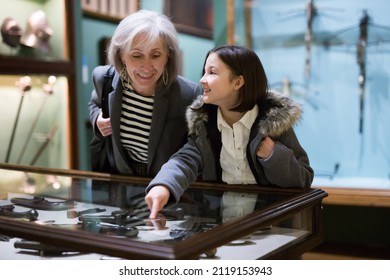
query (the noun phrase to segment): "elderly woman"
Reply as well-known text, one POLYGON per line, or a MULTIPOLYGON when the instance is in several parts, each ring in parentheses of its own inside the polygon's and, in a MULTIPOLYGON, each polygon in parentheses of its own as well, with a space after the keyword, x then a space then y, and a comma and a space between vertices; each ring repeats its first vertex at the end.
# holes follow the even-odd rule
POLYGON ((181 64, 181 57, 177 39, 177 33, 173 23, 165 16, 151 11, 141 10, 128 16, 119 23, 108 47, 108 62, 115 67, 115 75, 112 81, 112 91, 108 97, 109 118, 102 118, 101 101, 104 79, 109 66, 99 66, 94 69, 93 74, 94 89, 89 104, 90 119, 94 134, 91 144, 93 170, 130 175, 143 176, 155 176, 163 164, 187 141, 187 127, 185 117, 186 109, 201 92, 200 87, 195 83, 178 75, 181 64), (108 149, 103 149, 103 141, 104 137, 111 137, 108 149), (110 163, 106 158, 112 157, 110 163))

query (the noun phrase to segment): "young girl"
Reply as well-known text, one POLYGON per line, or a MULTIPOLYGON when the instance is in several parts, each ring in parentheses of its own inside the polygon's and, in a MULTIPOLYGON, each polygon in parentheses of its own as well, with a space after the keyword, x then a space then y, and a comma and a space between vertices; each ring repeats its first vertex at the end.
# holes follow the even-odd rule
POLYGON ((200 81, 204 93, 187 109, 187 120, 189 128, 189 136, 187 144, 172 156, 147 187, 145 200, 151 212, 149 218, 155 218, 159 210, 163 208, 170 198, 178 201, 188 186, 199 178, 206 181, 224 182, 228 184, 256 184, 264 186, 269 185, 284 187, 291 187, 310 188, 314 174, 305 151, 301 146, 293 130, 293 125, 297 123, 301 114, 300 107, 290 99, 268 90, 268 81, 260 59, 255 52, 245 47, 228 45, 217 47, 208 52, 204 65, 203 76, 200 81))

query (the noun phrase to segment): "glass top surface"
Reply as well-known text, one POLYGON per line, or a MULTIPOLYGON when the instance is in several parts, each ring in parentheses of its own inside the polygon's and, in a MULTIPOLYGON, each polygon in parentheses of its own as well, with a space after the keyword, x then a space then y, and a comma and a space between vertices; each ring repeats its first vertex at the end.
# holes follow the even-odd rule
POLYGON ((144 200, 147 178, 121 177, 116 179, 76 174, 69 175, 0 169, 0 233, 11 229, 18 232, 22 238, 29 237, 47 245, 62 244, 67 248, 77 250, 84 249, 129 258, 185 258, 210 252, 214 248, 230 242, 247 242, 238 240, 249 233, 268 231, 272 226, 273 218, 286 212, 275 213, 275 207, 293 202, 294 199, 308 193, 301 191, 277 191, 267 188, 246 186, 243 190, 225 185, 195 185, 185 192, 179 203, 169 203, 160 213, 157 219, 149 219, 149 210, 144 200))

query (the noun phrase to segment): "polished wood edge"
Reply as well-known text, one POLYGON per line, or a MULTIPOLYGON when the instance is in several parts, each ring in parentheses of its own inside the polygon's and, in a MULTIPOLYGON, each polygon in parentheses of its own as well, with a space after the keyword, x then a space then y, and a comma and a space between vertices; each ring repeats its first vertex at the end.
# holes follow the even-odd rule
POLYGON ((76 178, 81 178, 103 180, 126 182, 130 181, 134 183, 141 183, 145 184, 151 179, 149 178, 140 177, 134 176, 128 176, 120 175, 98 172, 70 169, 51 168, 36 166, 24 165, 5 163, 0 163, 0 169, 4 169, 24 172, 29 173, 34 173, 54 175, 63 176, 70 176, 76 178))
MULTIPOLYGON (((320 209, 322 204, 322 200, 327 196, 327 193, 319 189, 312 189, 310 192, 301 194, 284 200, 258 211, 252 213, 243 217, 238 221, 233 221, 225 223, 210 231, 198 234, 195 238, 189 238, 177 244, 174 248, 176 254, 189 251, 193 251, 193 257, 207 251, 223 245, 233 240, 252 233, 254 228, 260 229, 265 226, 284 219, 292 214, 297 213, 303 209, 310 207, 316 207, 320 209), (219 242, 215 242, 221 234, 225 238, 219 242)), ((315 238, 318 242, 314 242, 315 246, 320 244, 321 240, 322 232, 317 226, 310 235, 315 238)), ((302 241, 292 242, 292 246, 295 246, 302 241)), ((315 215, 320 215, 320 213, 316 213, 315 215)))
POLYGON ((328 187, 315 187, 326 191, 329 195, 324 201, 324 205, 336 205, 355 206, 378 207, 390 207, 390 189, 386 189, 356 188, 329 187, 328 187))
POLYGON ((0 75, 22 75, 26 74, 31 75, 61 75, 68 76, 74 73, 73 64, 71 61, 61 60, 43 60, 33 59, 25 57, 12 57, 0 55, 0 75))
MULTIPOLYGON (((0 169, 5 169, 25 172, 28 173, 36 173, 63 176, 70 176, 76 178, 94 179, 99 180, 107 181, 130 182, 137 184, 148 184, 152 178, 126 175, 121 175, 98 172, 87 171, 85 170, 67 169, 51 168, 37 166, 23 165, 8 163, 0 163, 0 169)), ((311 191, 313 188, 282 188, 274 186, 244 185, 233 185, 221 183, 198 181, 189 186, 192 188, 199 188, 219 190, 239 191, 240 192, 246 191, 247 192, 258 192, 260 188, 263 193, 273 193, 281 195, 306 193, 311 191)))
POLYGON ((109 22, 117 24, 124 18, 121 17, 113 16, 106 14, 104 14, 97 12, 85 10, 83 10, 83 16, 95 19, 109 22))
POLYGON ((85 253, 92 252, 124 258, 151 259, 167 259, 174 258, 173 248, 156 244, 136 241, 129 238, 114 238, 100 234, 76 230, 72 230, 54 226, 44 226, 39 224, 35 224, 31 222, 24 222, 0 216, 0 231, 4 234, 8 234, 12 236, 17 236, 22 238, 36 241, 55 246, 61 243, 61 247, 75 249, 85 253))

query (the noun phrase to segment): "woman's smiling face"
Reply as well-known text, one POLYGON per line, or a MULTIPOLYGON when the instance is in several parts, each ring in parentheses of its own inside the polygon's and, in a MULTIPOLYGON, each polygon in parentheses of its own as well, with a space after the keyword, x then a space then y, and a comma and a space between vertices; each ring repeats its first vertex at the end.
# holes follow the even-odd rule
POLYGON ((144 35, 138 35, 134 40, 132 47, 129 53, 125 54, 122 58, 127 70, 127 72, 131 80, 129 81, 134 89, 139 93, 146 96, 150 96, 154 95, 158 79, 160 78, 164 70, 164 68, 168 60, 168 51, 162 39, 160 39, 150 45, 144 43, 145 41, 144 35))
POLYGON ((232 72, 228 66, 222 61, 216 53, 211 53, 206 60, 203 77, 199 80, 203 89, 203 102, 207 104, 214 104, 226 109, 230 109, 236 105, 238 100, 238 91, 242 84, 243 83, 237 83, 237 79, 241 76, 234 77, 232 72))

